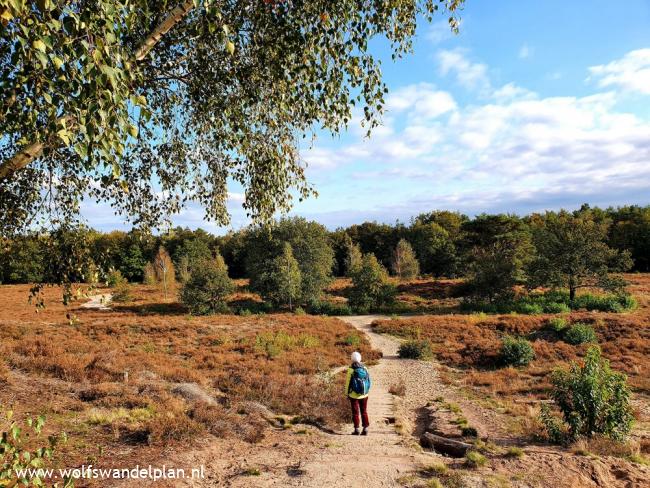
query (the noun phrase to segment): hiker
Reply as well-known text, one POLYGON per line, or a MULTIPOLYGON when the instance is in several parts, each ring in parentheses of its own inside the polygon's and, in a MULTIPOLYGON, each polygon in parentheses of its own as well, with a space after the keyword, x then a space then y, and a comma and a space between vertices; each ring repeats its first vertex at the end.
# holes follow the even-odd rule
POLYGON ((345 391, 350 401, 354 426, 353 435, 367 435, 369 424, 367 409, 368 395, 371 384, 370 376, 368 370, 362 363, 361 354, 356 351, 351 354, 352 363, 347 372, 345 387, 345 391), (363 430, 359 433, 360 416, 362 422, 363 430))

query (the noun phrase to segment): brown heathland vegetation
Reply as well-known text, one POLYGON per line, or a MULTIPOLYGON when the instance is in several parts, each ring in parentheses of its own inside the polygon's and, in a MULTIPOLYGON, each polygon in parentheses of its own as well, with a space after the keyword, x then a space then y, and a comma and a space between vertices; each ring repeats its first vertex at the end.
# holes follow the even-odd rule
POLYGON ((369 361, 378 354, 371 350, 366 338, 335 318, 278 314, 241 316, 229 315, 194 317, 187 315, 177 303, 165 301, 160 291, 153 287, 133 286, 134 300, 125 305, 114 304, 111 310, 80 309, 78 304, 66 308, 60 303, 61 291, 53 287, 45 291, 46 308, 38 312, 26 302, 30 287, 19 285, 0 287, 0 394, 0 405, 11 408, 20 416, 27 413, 47 415, 47 432, 67 431, 70 440, 59 453, 66 466, 109 455, 104 464, 119 465, 133 448, 138 449, 137 459, 140 463, 159 454, 158 446, 190 442, 202 436, 234 437, 258 443, 274 415, 301 416, 296 421, 331 426, 346 418, 348 408, 341 393, 343 378, 318 375, 346 363, 352 350, 359 349, 369 361))

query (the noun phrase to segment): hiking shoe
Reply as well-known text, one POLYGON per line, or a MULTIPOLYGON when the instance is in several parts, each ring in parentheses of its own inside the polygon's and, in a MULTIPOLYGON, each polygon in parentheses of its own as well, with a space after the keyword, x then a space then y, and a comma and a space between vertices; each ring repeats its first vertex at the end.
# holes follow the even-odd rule
POLYGON ((354 429, 353 433, 351 434, 354 435, 358 435, 360 434, 358 429, 354 429))
POLYGON ((366 436, 368 435, 368 430, 367 428, 363 428, 362 433, 361 431, 361 435, 366 436))

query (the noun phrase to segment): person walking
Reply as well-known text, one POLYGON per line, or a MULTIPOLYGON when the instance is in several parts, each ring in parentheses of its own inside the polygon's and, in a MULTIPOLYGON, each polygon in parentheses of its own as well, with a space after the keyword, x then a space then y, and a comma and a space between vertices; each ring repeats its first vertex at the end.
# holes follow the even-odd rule
POLYGON ((352 363, 347 372, 345 387, 345 392, 349 399, 352 411, 352 416, 354 427, 353 435, 367 435, 369 424, 367 409, 368 396, 371 384, 370 376, 366 366, 362 364, 361 354, 356 351, 351 354, 352 363), (362 424, 363 430, 359 432, 360 423, 362 424))

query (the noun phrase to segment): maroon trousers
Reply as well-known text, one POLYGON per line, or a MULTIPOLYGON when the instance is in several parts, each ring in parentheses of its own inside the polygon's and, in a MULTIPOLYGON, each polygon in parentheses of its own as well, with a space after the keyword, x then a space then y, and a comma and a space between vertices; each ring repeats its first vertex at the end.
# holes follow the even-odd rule
POLYGON ((361 415, 362 424, 364 428, 369 427, 369 423, 367 411, 367 407, 368 397, 357 399, 349 397, 350 403, 351 405, 353 421, 355 429, 359 429, 360 419, 361 415))

